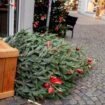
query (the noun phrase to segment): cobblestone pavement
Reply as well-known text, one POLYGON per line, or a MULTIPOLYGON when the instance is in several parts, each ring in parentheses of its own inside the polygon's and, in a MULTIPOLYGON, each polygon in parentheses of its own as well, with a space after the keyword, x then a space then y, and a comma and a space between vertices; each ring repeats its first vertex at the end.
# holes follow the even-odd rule
MULTIPOLYGON (((77 24, 75 27, 74 37, 72 40, 70 37, 71 32, 67 32, 66 40, 71 43, 75 46, 82 46, 86 48, 89 55, 91 55, 95 58, 97 59, 97 67, 95 67, 95 69, 91 71, 89 76, 87 76, 84 78, 78 80, 77 83, 76 87, 73 89, 71 95, 62 100, 52 101, 54 100, 44 100, 46 101, 41 104, 44 105, 105 105, 105 22, 103 21, 93 19, 95 18, 87 17, 82 15, 76 14, 72 14, 79 17, 77 24)), ((24 100, 18 97, 12 97, 14 98, 5 99, 7 100, 2 100, 0 101, 0 105, 28 105, 30 104, 26 104, 26 100, 24 100)))

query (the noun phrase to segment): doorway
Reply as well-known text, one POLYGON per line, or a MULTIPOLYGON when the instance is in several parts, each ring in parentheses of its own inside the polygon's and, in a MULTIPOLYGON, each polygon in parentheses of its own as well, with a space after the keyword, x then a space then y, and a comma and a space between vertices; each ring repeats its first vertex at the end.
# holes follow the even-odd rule
POLYGON ((17 29, 17 25, 18 17, 17 18, 18 14, 18 0, 0 0, 0 37, 5 37, 10 35, 14 35, 14 33, 15 33, 17 29))

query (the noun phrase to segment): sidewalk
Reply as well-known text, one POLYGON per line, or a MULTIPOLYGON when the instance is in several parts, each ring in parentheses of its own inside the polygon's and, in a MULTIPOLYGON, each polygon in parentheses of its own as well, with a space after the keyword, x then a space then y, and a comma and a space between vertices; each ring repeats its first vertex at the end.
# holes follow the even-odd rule
MULTIPOLYGON (((69 30, 67 33, 66 40, 75 46, 82 46, 87 49, 88 55, 92 55, 93 57, 97 59, 97 63, 95 69, 90 72, 90 75, 84 78, 78 80, 75 88, 69 96, 62 100, 55 101, 51 100, 44 100, 46 101, 41 104, 44 105, 105 105, 105 22, 100 20, 95 20, 95 19, 91 17, 87 17, 76 13, 71 15, 78 16, 79 18, 77 24, 75 27, 74 33, 74 37, 72 40, 70 37, 71 33, 69 30)), ((20 98, 16 97, 13 98, 11 98, 4 100, 0 101, 0 105, 30 105, 25 102, 27 101, 20 98)))

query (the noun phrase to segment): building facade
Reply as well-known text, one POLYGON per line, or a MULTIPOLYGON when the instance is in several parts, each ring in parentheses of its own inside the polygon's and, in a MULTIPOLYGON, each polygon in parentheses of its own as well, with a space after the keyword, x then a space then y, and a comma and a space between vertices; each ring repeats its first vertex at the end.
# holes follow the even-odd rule
POLYGON ((97 18, 101 18, 100 17, 104 19, 105 17, 105 0, 68 0, 65 4, 67 8, 68 11, 77 11, 82 14, 89 15, 87 16, 92 16, 97 18))
POLYGON ((5 37, 9 35, 15 35, 13 34, 23 29, 25 29, 32 32, 33 15, 34 13, 34 2, 36 1, 32 0, 0 0, 0 37, 5 37))
POLYGON ((82 14, 83 14, 97 18, 99 16, 103 19, 105 19, 105 0, 79 0, 78 7, 78 12, 82 14))
MULTIPOLYGON (((35 0, 0 0, 0 37, 5 37, 9 35, 15 35, 13 34, 23 29, 25 29, 31 32, 32 32, 33 28, 33 23, 32 25, 33 21, 34 11, 35 0)), ((97 17, 95 16, 100 14, 99 13, 102 15, 102 19, 105 19, 105 11, 104 13, 105 7, 105 0, 69 0, 71 1, 69 7, 72 7, 72 9, 78 11, 78 13, 90 16, 97 17), (97 7, 101 7, 100 8, 98 11, 97 7), (102 8, 103 10, 103 11, 101 10, 102 8)), ((68 2, 67 4, 69 4, 68 2)))

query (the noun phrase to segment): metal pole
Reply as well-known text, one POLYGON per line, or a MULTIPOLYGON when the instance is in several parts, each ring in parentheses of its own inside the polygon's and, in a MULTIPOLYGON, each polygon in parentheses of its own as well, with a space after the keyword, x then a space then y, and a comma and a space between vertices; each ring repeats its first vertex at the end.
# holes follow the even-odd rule
POLYGON ((52 0, 49 0, 48 12, 47 19, 46 28, 47 26, 47 32, 49 29, 50 20, 51 12, 52 0))

